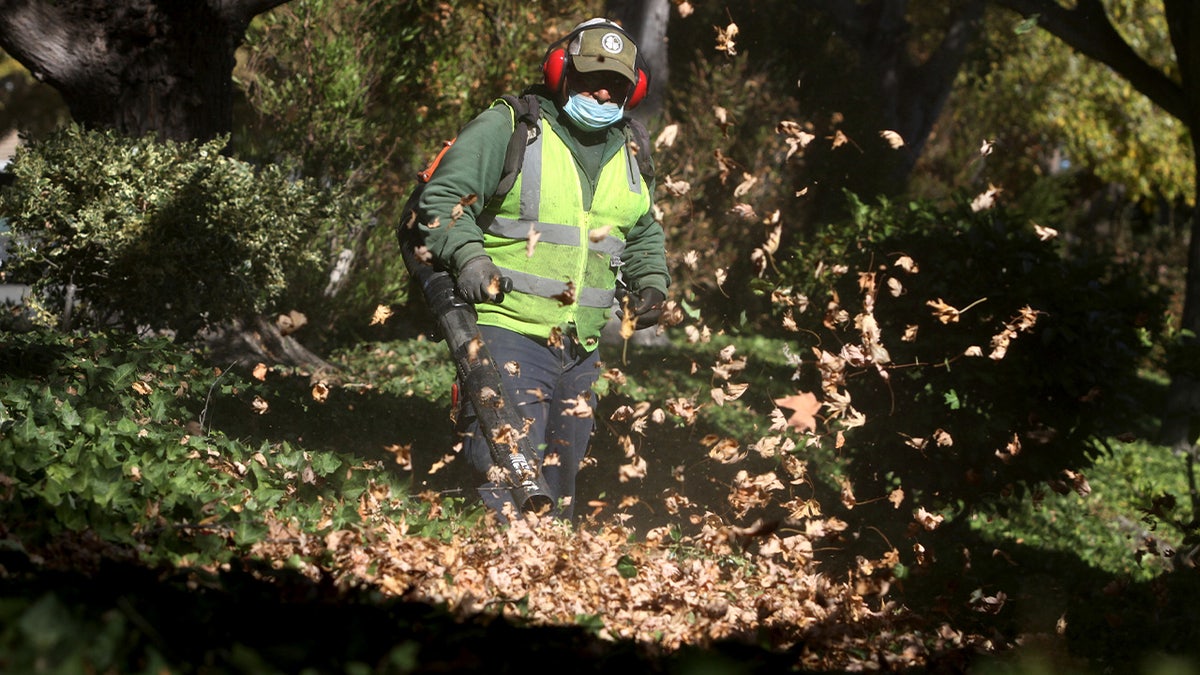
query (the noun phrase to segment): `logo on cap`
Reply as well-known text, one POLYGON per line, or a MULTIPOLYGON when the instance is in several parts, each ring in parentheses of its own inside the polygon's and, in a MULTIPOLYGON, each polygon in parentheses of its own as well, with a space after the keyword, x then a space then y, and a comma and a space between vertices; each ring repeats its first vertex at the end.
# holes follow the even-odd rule
POLYGON ((604 50, 613 54, 620 54, 623 50, 623 40, 618 34, 611 32, 604 35, 601 40, 601 44, 604 50))

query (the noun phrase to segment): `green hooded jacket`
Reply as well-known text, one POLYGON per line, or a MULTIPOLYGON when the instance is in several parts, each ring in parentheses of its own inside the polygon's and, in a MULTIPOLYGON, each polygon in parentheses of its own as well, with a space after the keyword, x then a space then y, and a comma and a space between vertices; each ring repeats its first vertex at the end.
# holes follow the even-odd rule
MULTIPOLYGON (((632 292, 653 287, 665 294, 670 281, 665 258, 663 226, 653 216, 653 180, 640 186, 647 190, 637 208, 645 207, 639 215, 630 212, 625 193, 634 187, 615 177, 627 164, 624 152, 629 137, 623 122, 596 133, 581 132, 560 111, 554 102, 539 94, 542 134, 552 134, 548 158, 562 159, 562 148, 570 153, 578 180, 561 174, 565 162, 559 162, 559 173, 549 170, 541 175, 542 210, 557 213, 551 220, 584 226, 580 246, 555 251, 555 244, 528 240, 529 230, 516 225, 521 209, 522 174, 510 193, 490 199, 500 181, 509 139, 514 127, 513 110, 499 103, 480 114, 464 128, 446 153, 417 203, 418 222, 425 233, 425 243, 436 260, 455 273, 468 261, 483 254, 490 256, 503 269, 545 273, 543 276, 565 276, 548 270, 561 270, 575 264, 562 259, 566 255, 590 256, 586 266, 582 258, 577 262, 581 278, 559 279, 575 284, 571 297, 558 296, 554 299, 523 292, 520 287, 498 304, 484 303, 476 306, 480 325, 499 325, 535 337, 546 338, 557 329, 574 336, 585 349, 594 349, 610 311, 608 307, 597 307, 596 298, 604 295, 594 292, 611 286, 619 265, 622 277, 632 292), (615 266, 609 267, 608 258, 590 250, 585 236, 589 224, 601 227, 599 236, 592 230, 592 249, 608 247, 615 266), (594 208, 597 187, 603 186, 612 197, 599 208, 594 208), (629 216, 630 223, 604 223, 604 214, 629 216), (568 215, 562 205, 565 200, 580 205, 581 213, 568 215), (501 237, 495 235, 497 217, 510 225, 501 237), (526 251, 541 258, 524 260, 515 250, 526 251)), ((639 149, 637 163, 650 161, 648 148, 639 149)))

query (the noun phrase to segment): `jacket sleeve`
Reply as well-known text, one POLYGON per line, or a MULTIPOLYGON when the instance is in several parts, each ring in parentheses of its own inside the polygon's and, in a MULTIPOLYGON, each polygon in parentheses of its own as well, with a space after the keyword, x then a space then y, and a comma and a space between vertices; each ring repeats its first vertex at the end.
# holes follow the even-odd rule
POLYGON ((482 112, 463 128, 453 144, 447 151, 433 176, 422 193, 416 208, 419 225, 426 235, 426 245, 436 260, 456 274, 467 261, 484 254, 483 234, 476 222, 498 184, 502 173, 508 141, 513 131, 513 116, 508 106, 498 105, 482 112))
MULTIPOLYGON (((631 290, 636 291, 648 288, 655 288, 665 294, 670 284, 670 279, 665 250, 665 233, 661 223, 654 217, 653 202, 650 210, 644 213, 628 234, 623 259, 622 275, 631 290)), ((653 195, 654 187, 653 183, 650 188, 653 195)))

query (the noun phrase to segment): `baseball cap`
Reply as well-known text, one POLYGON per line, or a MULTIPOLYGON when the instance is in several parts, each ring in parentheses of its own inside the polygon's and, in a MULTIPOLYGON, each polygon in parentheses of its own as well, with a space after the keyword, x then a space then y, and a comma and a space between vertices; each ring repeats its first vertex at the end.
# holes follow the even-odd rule
POLYGON ((571 41, 567 50, 571 57, 571 65, 579 72, 611 71, 618 73, 636 84, 636 65, 637 47, 629 37, 614 24, 604 19, 593 19, 578 25, 573 32, 579 31, 577 37, 571 41))

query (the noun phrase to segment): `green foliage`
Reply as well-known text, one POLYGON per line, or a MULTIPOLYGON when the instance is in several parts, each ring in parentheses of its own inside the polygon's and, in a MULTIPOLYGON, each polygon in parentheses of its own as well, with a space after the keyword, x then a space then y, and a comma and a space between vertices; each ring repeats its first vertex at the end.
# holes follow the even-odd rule
POLYGON ((872 207, 856 202, 856 219, 831 225, 820 239, 783 266, 794 295, 803 294, 822 312, 792 315, 799 328, 797 353, 822 352, 820 367, 803 366, 800 389, 821 390, 831 425, 845 430, 846 448, 860 499, 879 497, 898 487, 924 505, 939 509, 974 508, 1045 481, 1061 491, 1079 487, 1071 477, 1099 451, 1104 438, 1143 431, 1146 399, 1138 376, 1162 323, 1164 300, 1127 266, 1082 257, 1064 258, 1017 211, 998 209, 971 210, 967 205, 941 211, 918 203, 872 207), (852 408, 866 417, 859 427, 850 413, 835 413, 837 396, 849 396, 852 408), (868 340, 871 320, 879 327, 875 338, 868 340))
POLYGON ((327 228, 316 237, 318 252, 333 273, 333 278, 290 289, 294 305, 303 309, 324 339, 344 344, 359 336, 375 305, 407 303, 407 279, 390 222, 397 217, 420 169, 443 140, 454 137, 461 126, 503 93, 516 93, 540 79, 540 62, 549 40, 573 26, 573 19, 600 10, 599 3, 579 1, 502 2, 457 5, 429 0, 406 3, 354 2, 350 0, 295 0, 257 18, 250 28, 236 75, 253 110, 240 119, 233 141, 239 156, 258 162, 286 162, 301 174, 352 196, 365 216, 361 224, 327 228), (547 25, 545 17, 563 17, 547 25))
POLYGON ((222 154, 223 140, 199 144, 121 138, 110 132, 91 132, 72 126, 20 150, 10 165, 15 181, 0 193, 0 201, 13 231, 14 277, 33 281, 35 293, 60 315, 70 312, 68 291, 76 288, 83 310, 77 316, 80 325, 117 325, 129 328, 173 329, 186 339, 203 326, 264 312, 292 281, 318 269, 319 262, 306 247, 315 231, 346 219, 335 196, 289 176, 277 166, 257 170, 222 154))
MULTIPOLYGON (((1052 192, 1061 200, 1075 201, 1080 193, 1086 198, 1105 198, 1097 192, 1107 185, 1121 185, 1122 198, 1154 209, 1160 199, 1168 203, 1186 203, 1194 198, 1195 171, 1186 126, 1161 109, 1105 65, 1075 51, 1042 29, 1020 30, 1019 18, 1009 11, 991 12, 973 57, 961 72, 942 121, 914 176, 914 189, 929 196, 968 183, 980 191, 990 182, 1004 187, 1009 196, 1033 217, 1058 222, 1060 230, 1088 238, 1097 218, 1097 211, 1054 202, 1048 210, 1037 207, 1052 192), (994 148, 985 161, 978 154, 978 144, 986 139, 994 148), (1023 105, 1010 105, 1016 96, 1023 105)), ((1152 66, 1177 80, 1177 66, 1161 3, 1105 0, 1106 11, 1132 48, 1152 66)))
POLYGON ((1137 581, 1148 581, 1170 569, 1173 551, 1185 552, 1183 536, 1143 515, 1155 497, 1166 494, 1187 494, 1184 459, 1172 456, 1169 449, 1144 442, 1114 443, 1110 452, 1098 456, 1094 465, 1087 473, 1090 491, 1085 497, 1074 493, 1059 495, 1037 490, 1021 499, 1005 520, 974 516, 970 525, 999 546, 1007 542, 1019 542, 1028 547, 1077 555, 1091 566, 1137 581))
POLYGON ((185 557, 194 562, 225 559, 236 549, 246 550, 266 537, 271 523, 305 523, 316 532, 349 527, 358 522, 357 499, 377 478, 369 465, 341 453, 310 451, 286 442, 245 444, 206 427, 211 400, 243 396, 249 387, 233 373, 205 369, 190 356, 162 340, 137 341, 115 336, 57 337, 36 333, 6 335, 0 358, 5 376, 0 401, 0 473, 7 487, 0 508, 8 532, 30 546, 41 546, 62 533, 88 531, 105 541, 136 548, 147 561, 185 557))

